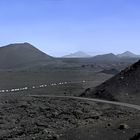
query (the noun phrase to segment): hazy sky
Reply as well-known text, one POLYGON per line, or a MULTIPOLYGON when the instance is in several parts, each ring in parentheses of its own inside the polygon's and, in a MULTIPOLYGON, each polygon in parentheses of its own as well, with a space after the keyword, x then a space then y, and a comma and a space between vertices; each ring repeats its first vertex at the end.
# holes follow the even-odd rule
POLYGON ((81 50, 82 51, 89 52, 93 54, 102 53, 109 53, 107 52, 119 53, 128 50, 138 54, 140 54, 140 0, 0 0, 0 46, 5 45, 10 43, 21 42, 28 42, 34 45, 38 48, 47 53, 52 55, 59 56, 69 53, 81 50))

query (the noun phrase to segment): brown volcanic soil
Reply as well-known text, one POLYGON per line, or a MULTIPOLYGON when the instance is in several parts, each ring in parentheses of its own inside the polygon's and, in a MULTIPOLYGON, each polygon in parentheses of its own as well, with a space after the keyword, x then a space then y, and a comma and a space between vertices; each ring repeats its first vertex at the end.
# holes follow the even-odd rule
POLYGON ((112 78, 108 80, 102 84, 91 90, 89 94, 88 92, 88 95, 85 92, 85 95, 83 93, 83 96, 89 96, 92 97, 101 98, 111 100, 117 100, 125 102, 135 103, 136 104, 140 104, 140 61, 138 61, 138 62, 129 67, 122 71, 118 74, 112 78))
POLYGON ((108 122, 108 123, 112 121, 121 120, 125 118, 129 115, 133 118, 133 116, 138 115, 138 112, 136 111, 120 107, 113 106, 106 104, 101 104, 96 103, 77 100, 69 99, 61 99, 44 97, 12 96, 0 96, 0 140, 40 140, 54 140, 60 138, 65 134, 71 129, 89 126, 89 124, 96 128, 100 127, 100 125, 104 128, 104 122, 108 122))

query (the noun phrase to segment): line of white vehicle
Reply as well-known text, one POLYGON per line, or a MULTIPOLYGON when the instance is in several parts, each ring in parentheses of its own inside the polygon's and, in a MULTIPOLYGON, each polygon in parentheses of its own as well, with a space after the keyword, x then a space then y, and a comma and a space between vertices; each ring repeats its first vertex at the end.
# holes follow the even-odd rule
POLYGON ((84 79, 83 81, 77 82, 69 82, 67 81, 63 82, 51 83, 47 84, 35 85, 28 87, 29 86, 19 88, 5 89, 0 90, 0 93, 12 92, 25 91, 29 89, 36 89, 49 87, 54 86, 66 85, 74 83, 85 83, 86 82, 84 79))

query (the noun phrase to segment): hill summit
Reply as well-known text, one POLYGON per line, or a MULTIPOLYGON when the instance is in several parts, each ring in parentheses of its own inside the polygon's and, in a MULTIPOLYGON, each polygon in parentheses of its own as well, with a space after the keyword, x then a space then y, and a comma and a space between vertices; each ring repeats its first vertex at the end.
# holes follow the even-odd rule
POLYGON ((37 63, 38 61, 42 61, 46 60, 46 61, 51 59, 51 56, 48 55, 42 52, 36 48, 32 45, 28 43, 18 43, 14 44, 10 44, 6 46, 0 47, 0 69, 9 69, 14 68, 20 66, 21 68, 23 64, 24 65, 31 63, 29 64, 33 63, 37 63))
POLYGON ((93 57, 92 59, 97 62, 104 61, 102 62, 107 62, 118 61, 119 59, 116 55, 112 53, 107 53, 109 54, 98 55, 93 57))
POLYGON ((129 51, 127 51, 121 54, 116 55, 121 58, 127 58, 125 57, 131 58, 135 58, 140 57, 140 56, 133 53, 129 51))

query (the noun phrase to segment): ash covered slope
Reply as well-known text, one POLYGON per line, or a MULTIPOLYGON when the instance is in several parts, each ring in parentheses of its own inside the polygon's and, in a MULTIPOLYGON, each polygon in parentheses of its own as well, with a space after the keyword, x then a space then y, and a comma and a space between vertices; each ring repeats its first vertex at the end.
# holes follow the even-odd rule
POLYGON ((86 96, 92 97, 105 99, 112 100, 126 101, 135 103, 139 103, 140 101, 140 59, 139 61, 132 65, 133 66, 128 67, 112 78, 108 80, 102 84, 98 86, 94 89, 88 90, 88 92, 86 91, 81 95, 86 96))
POLYGON ((20 66, 21 68, 23 64, 24 65, 31 63, 29 64, 33 63, 37 63, 39 61, 50 60, 52 57, 42 52, 30 44, 28 43, 19 43, 15 44, 11 44, 6 46, 0 47, 0 69, 8 69, 18 67, 20 66))

